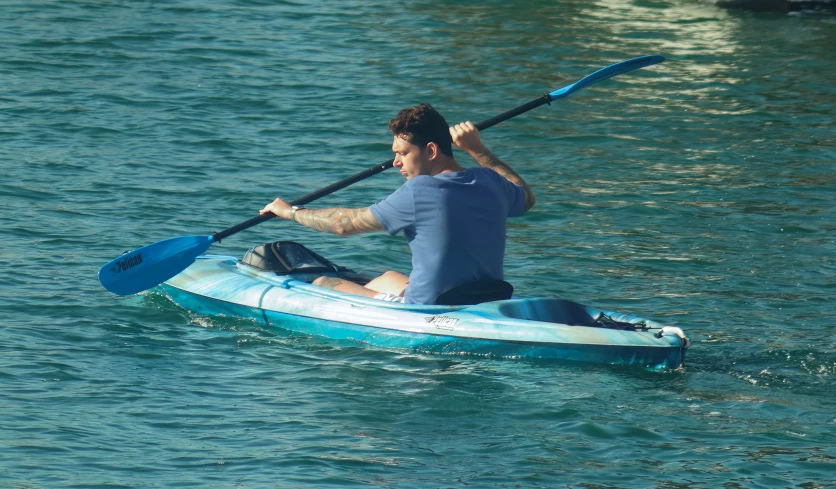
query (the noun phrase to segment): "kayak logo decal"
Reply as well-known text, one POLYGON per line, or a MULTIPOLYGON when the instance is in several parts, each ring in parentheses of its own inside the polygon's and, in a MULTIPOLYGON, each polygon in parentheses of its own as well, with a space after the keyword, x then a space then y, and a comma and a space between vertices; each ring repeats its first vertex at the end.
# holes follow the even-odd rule
POLYGON ((136 254, 136 255, 128 257, 122 260, 117 261, 110 269, 111 272, 116 273, 120 273, 128 270, 142 263, 142 254, 136 254))
POLYGON ((431 325, 434 325, 437 329, 452 330, 459 320, 458 319, 441 315, 443 316, 436 316, 424 317, 425 321, 431 325))

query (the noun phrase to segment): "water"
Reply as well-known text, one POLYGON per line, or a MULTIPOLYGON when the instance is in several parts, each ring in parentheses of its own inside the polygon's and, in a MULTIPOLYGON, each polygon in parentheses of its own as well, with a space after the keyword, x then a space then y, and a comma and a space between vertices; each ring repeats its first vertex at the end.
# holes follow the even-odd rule
MULTIPOLYGON (((693 488, 833 487, 836 482, 836 360, 833 309, 836 246, 834 242, 836 23, 831 13, 757 14, 724 11, 690 0, 507 2, 201 2, 172 0, 161 2, 0 2, 0 232, 0 486, 13 488, 220 487, 476 487, 693 488), (534 185, 539 204, 509 226, 507 276, 520 295, 561 297, 680 325, 694 342, 684 371, 656 372, 597 365, 422 355, 295 335, 234 318, 193 315, 154 292, 125 299, 106 293, 96 281, 97 268, 123 251, 173 236, 211 234, 249 218, 277 194, 292 199, 390 158, 386 121, 403 106, 429 100, 453 122, 489 118, 614 62, 653 52, 667 56, 666 63, 609 80, 484 132, 490 147, 534 185)), ((297 239, 338 263, 369 272, 409 268, 405 240, 378 234, 339 239, 274 221, 233 236, 211 251, 240 256, 251 245, 277 239, 297 239)), ((386 172, 313 204, 366 206, 400 185, 401 175, 386 172)))

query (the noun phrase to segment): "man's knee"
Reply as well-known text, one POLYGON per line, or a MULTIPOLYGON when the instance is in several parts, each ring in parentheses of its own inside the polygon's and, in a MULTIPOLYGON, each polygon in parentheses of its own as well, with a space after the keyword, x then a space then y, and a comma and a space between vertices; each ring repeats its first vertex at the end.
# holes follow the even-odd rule
POLYGON ((393 270, 389 270, 380 275, 380 279, 392 282, 402 282, 406 277, 402 274, 393 270))
POLYGON ((390 270, 377 277, 367 284, 366 287, 379 292, 384 292, 396 295, 403 295, 408 283, 408 277, 398 272, 390 270))

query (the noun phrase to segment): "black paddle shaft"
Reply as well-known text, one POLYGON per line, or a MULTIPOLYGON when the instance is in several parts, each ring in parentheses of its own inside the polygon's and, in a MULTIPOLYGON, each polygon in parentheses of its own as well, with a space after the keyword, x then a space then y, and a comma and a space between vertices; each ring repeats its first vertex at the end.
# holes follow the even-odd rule
MULTIPOLYGON (((384 163, 373 166, 363 171, 308 194, 289 203, 292 205, 304 205, 393 167, 394 158, 384 163)), ((547 103, 551 101, 548 93, 527 103, 489 119, 475 124, 476 128, 481 131, 499 123, 547 103)), ((217 242, 239 232, 276 217, 273 213, 265 213, 212 235, 213 241, 217 242)))

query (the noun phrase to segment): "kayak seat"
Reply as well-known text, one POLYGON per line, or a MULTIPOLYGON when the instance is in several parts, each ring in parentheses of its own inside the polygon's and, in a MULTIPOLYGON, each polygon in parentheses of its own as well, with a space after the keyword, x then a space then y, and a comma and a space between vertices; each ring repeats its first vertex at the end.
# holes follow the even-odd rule
POLYGON ((489 279, 469 283, 449 290, 441 294, 436 300, 436 305, 474 305, 479 303, 510 299, 513 293, 513 286, 509 283, 502 280, 489 279))
POLYGON ((291 241, 277 241, 256 246, 248 250, 241 261, 260 270, 275 272, 281 274, 289 274, 294 272, 317 273, 338 272, 339 267, 323 257, 308 249, 302 245, 291 241))
POLYGON ((337 276, 363 285, 371 280, 345 267, 339 266, 300 244, 292 241, 277 241, 256 246, 247 251, 240 263, 242 263, 264 271, 274 272, 280 275, 291 275, 300 280, 309 282, 322 275, 337 276))

